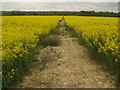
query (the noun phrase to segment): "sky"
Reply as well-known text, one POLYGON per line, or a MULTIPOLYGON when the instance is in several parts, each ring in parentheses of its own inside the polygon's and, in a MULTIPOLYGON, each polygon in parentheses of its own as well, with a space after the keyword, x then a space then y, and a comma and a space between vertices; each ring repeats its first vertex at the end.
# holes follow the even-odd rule
POLYGON ((118 2, 120 0, 2 0, 2 2, 74 2, 72 1, 77 2, 118 2))
POLYGON ((87 11, 85 10, 94 11, 92 10, 97 11, 103 11, 118 12, 118 1, 120 0, 74 0, 74 3, 73 0, 2 0, 2 9, 0 9, 0 10, 9 11, 7 10, 22 11, 20 10, 25 11, 79 11, 83 10, 87 11))

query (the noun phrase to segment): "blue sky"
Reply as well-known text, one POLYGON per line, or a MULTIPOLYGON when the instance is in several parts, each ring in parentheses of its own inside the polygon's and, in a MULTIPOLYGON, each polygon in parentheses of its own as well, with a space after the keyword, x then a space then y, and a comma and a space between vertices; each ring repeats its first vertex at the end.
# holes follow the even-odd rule
POLYGON ((21 10, 28 11, 26 10, 31 11, 76 11, 87 10, 92 11, 90 10, 99 11, 108 11, 117 12, 118 10, 118 1, 120 0, 74 0, 74 3, 73 0, 2 0, 2 10, 14 10, 19 11, 21 10))

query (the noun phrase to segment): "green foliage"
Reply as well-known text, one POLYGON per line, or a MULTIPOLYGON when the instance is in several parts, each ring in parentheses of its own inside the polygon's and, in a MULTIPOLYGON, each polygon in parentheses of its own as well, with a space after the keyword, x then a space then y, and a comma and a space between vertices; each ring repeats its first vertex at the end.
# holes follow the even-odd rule
POLYGON ((76 31, 71 28, 67 26, 66 30, 69 32, 71 37, 78 37, 78 34, 75 32, 76 31))
POLYGON ((29 71, 29 67, 30 67, 32 61, 34 61, 32 53, 35 53, 33 52, 30 53, 32 54, 26 55, 23 57, 21 57, 17 59, 13 60, 5 61, 5 64, 2 65, 2 69, 4 70, 2 73, 3 77, 2 78, 2 87, 5 88, 9 88, 11 84, 12 86, 12 84, 17 81, 21 81, 24 74, 25 74, 29 71))
POLYGON ((50 34, 55 35, 60 35, 60 31, 57 29, 53 30, 51 30, 50 34))
POLYGON ((43 47, 52 46, 59 46, 61 43, 61 41, 58 36, 54 35, 49 35, 47 36, 46 36, 42 38, 41 39, 39 43, 41 43, 39 44, 45 46, 43 47))

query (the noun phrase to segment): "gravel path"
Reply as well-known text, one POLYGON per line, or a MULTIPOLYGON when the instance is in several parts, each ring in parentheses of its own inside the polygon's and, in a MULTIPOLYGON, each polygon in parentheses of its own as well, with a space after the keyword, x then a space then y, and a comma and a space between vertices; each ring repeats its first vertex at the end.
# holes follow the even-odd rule
MULTIPOLYGON (((62 41, 62 44, 59 46, 55 47, 47 47, 50 48, 49 50, 52 48, 53 51, 56 51, 56 53, 60 53, 60 58, 57 60, 53 60, 52 62, 48 62, 46 66, 47 67, 45 70, 41 71, 38 69, 39 65, 37 62, 35 65, 34 64, 31 70, 32 72, 32 74, 25 77, 24 81, 21 83, 22 87, 26 87, 41 88, 115 88, 115 80, 114 75, 110 74, 112 73, 107 71, 101 65, 95 62, 96 61, 91 58, 91 55, 88 50, 84 47, 79 45, 78 42, 77 38, 70 37, 69 33, 65 31, 66 35, 61 35, 59 36, 62 41)), ((61 30, 63 29, 64 32, 65 27, 60 27, 60 31, 61 30)), ((64 23, 63 21, 62 23, 64 23)), ((39 58, 39 55, 38 56, 39 58)))

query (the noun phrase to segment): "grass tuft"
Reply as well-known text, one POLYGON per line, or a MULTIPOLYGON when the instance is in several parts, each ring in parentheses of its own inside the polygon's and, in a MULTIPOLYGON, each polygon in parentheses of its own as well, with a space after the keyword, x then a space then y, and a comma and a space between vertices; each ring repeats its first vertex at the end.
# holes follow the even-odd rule
POLYGON ((41 38, 40 42, 40 46, 41 45, 45 47, 50 46, 59 46, 61 43, 61 41, 58 36, 54 35, 49 35, 43 38, 41 38))

